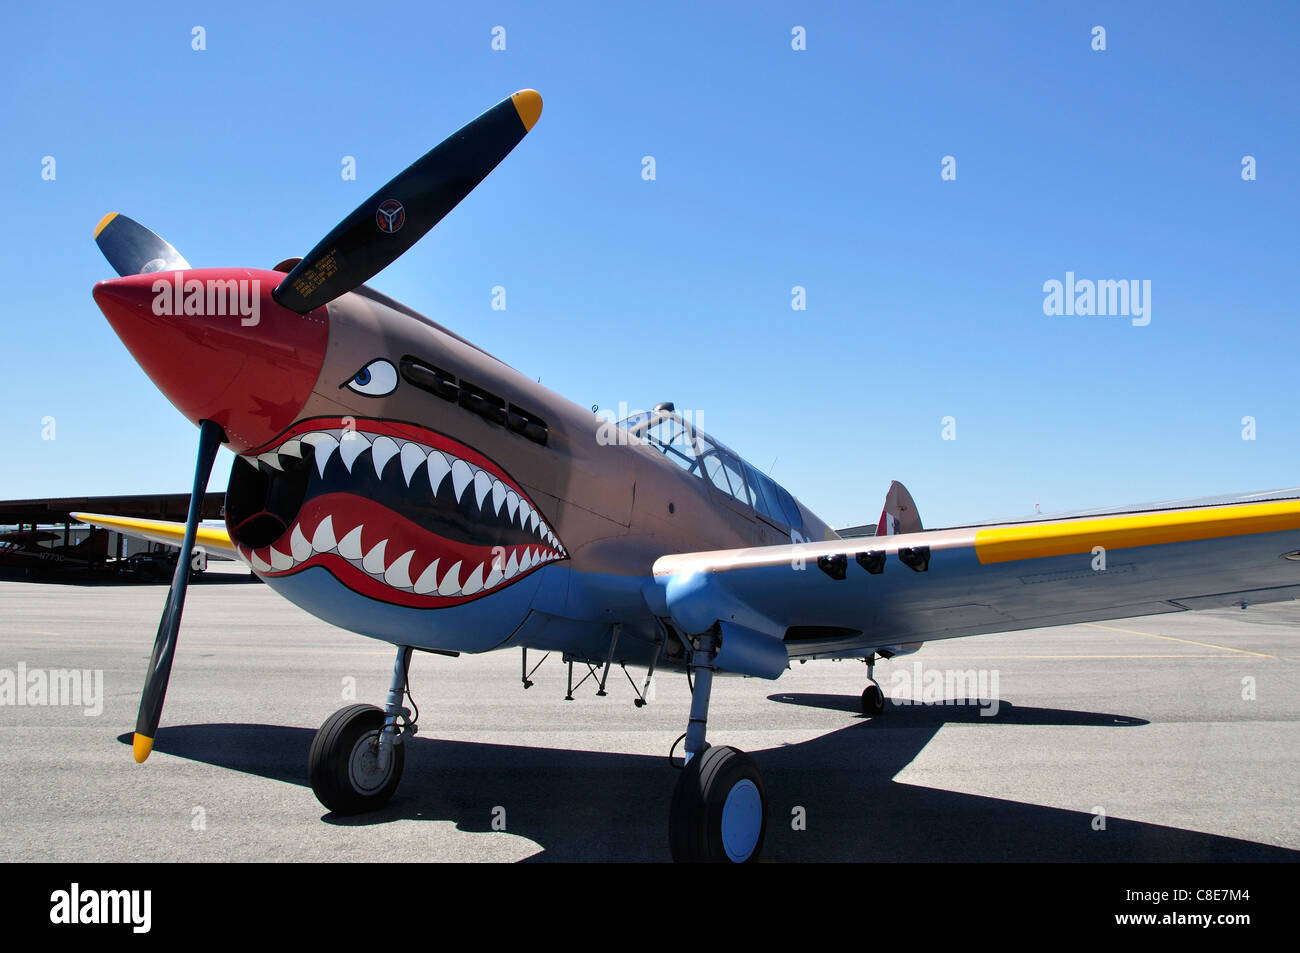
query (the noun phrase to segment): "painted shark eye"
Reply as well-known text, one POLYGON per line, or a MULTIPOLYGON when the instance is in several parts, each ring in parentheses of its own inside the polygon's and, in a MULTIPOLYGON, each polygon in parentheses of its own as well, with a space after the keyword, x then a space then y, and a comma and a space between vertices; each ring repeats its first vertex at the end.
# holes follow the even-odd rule
POLYGON ((343 385, 358 393, 370 396, 383 396, 392 392, 397 387, 397 373, 392 364, 386 360, 377 359, 364 366, 343 385))

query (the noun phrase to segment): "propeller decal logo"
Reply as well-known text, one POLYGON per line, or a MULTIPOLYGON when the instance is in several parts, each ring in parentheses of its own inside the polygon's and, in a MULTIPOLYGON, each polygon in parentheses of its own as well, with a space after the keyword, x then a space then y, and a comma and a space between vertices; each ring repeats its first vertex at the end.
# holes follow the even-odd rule
POLYGON ((378 207, 376 215, 376 222, 380 230, 386 233, 396 233, 403 226, 405 219, 405 210, 402 204, 396 200, 390 199, 385 201, 378 207))

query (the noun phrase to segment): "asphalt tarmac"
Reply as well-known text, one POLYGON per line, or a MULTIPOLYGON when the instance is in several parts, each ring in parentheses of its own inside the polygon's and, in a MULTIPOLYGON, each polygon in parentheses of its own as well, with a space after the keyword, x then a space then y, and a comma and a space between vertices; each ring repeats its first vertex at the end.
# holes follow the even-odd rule
MULTIPOLYGON (((144 766, 133 763, 129 738, 166 586, 0 581, 0 852, 8 861, 667 861, 667 812, 676 773, 666 760, 670 745, 685 728, 689 691, 680 674, 660 674, 649 706, 638 709, 623 673, 615 667, 604 699, 589 681, 565 702, 565 667, 553 655, 522 690, 519 651, 453 659, 417 653, 411 671, 421 733, 408 747, 404 780, 387 809, 355 819, 327 815, 307 786, 306 755, 316 727, 334 710, 355 700, 382 704, 393 660, 390 647, 330 628, 228 565, 191 587, 173 677, 154 754, 144 766), (88 670, 80 695, 65 681, 63 704, 39 704, 30 686, 56 670, 88 670), (3 693, 21 675, 29 691, 3 693)), ((866 671, 860 662, 798 664, 777 682, 726 677, 715 684, 709 740, 751 752, 764 773, 769 807, 764 859, 772 861, 1300 861, 1300 602, 1270 606, 1165 615, 928 644, 920 653, 877 666, 877 678, 894 699, 877 719, 858 713, 866 671), (927 684, 951 704, 924 704, 927 684)))

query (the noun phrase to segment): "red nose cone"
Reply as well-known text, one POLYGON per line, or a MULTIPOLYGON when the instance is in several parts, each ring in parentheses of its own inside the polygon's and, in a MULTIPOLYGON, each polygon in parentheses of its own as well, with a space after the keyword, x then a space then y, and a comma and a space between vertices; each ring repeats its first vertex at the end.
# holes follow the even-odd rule
POLYGON ((223 268, 135 275, 101 282, 94 287, 95 300, 124 344, 156 385, 191 422, 210 419, 224 428, 233 450, 240 452, 263 444, 292 424, 307 400, 318 377, 326 351, 329 323, 324 305, 303 316, 277 305, 270 293, 285 276, 279 272, 223 268))

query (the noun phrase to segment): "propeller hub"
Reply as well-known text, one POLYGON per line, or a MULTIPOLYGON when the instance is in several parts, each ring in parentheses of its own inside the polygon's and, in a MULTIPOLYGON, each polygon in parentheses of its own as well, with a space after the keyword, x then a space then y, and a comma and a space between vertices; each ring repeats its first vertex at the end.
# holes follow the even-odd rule
POLYGON ((265 443, 293 423, 313 390, 324 360, 328 338, 328 313, 324 305, 302 315, 277 304, 270 293, 285 276, 279 272, 240 268, 216 268, 131 275, 98 283, 93 292, 97 304, 139 365, 182 414, 196 424, 205 419, 218 423, 228 436, 230 448, 238 453, 265 443))

